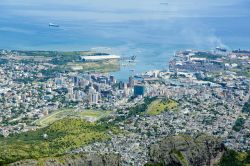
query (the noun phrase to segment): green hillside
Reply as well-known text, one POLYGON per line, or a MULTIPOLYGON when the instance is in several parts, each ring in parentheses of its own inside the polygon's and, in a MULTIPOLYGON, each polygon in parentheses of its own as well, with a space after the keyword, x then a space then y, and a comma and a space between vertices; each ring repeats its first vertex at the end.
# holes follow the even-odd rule
POLYGON ((53 124, 47 127, 33 131, 16 135, 9 136, 8 138, 0 138, 0 165, 14 162, 19 160, 26 159, 38 159, 44 157, 50 156, 51 157, 55 156, 59 156, 65 153, 66 151, 77 148, 90 143, 98 141, 105 141, 111 138, 107 133, 113 128, 107 126, 101 125, 94 123, 87 122, 83 120, 77 119, 69 119, 69 118, 54 122, 53 124))

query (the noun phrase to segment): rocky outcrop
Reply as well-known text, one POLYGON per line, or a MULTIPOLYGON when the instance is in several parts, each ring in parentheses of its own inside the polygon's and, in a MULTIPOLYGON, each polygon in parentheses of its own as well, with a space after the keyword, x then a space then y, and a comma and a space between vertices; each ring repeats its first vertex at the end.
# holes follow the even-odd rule
POLYGON ((44 158, 36 160, 32 159, 28 160, 24 160, 20 161, 10 164, 12 166, 59 166, 119 166, 120 164, 120 156, 117 154, 106 154, 104 155, 92 153, 81 153, 83 154, 67 155, 59 157, 54 157, 44 158))
POLYGON ((150 162, 146 165, 160 165, 183 166, 208 166, 213 165, 218 162, 222 155, 225 149, 220 139, 215 138, 211 136, 204 135, 200 135, 194 138, 184 135, 177 136, 167 137, 156 143, 151 145, 149 149, 149 156, 150 162))

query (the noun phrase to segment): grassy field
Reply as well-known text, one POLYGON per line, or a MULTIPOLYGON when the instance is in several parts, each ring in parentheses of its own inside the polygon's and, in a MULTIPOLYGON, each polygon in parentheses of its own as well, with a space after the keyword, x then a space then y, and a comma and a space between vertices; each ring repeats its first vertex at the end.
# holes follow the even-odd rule
POLYGON ((81 63, 77 62, 78 63, 73 63, 71 62, 67 64, 67 67, 71 68, 72 70, 76 70, 92 72, 105 72, 116 71, 120 69, 120 65, 118 61, 116 60, 105 60, 107 61, 93 62, 85 62, 81 63))
POLYGON ((72 118, 67 118, 65 119, 59 120, 48 126, 44 128, 39 129, 35 131, 31 131, 15 135, 11 135, 7 138, 0 137, 0 165, 11 163, 19 160, 26 159, 37 159, 45 157, 50 157, 59 156, 64 154, 68 151, 97 141, 106 141, 110 139, 108 132, 113 130, 114 127, 110 125, 101 125, 94 122, 87 122, 84 120, 72 118), (47 137, 42 137, 47 133, 47 137))
POLYGON ((47 116, 43 118, 36 121, 35 124, 39 126, 44 127, 49 125, 53 123, 58 120, 62 119, 66 117, 72 117, 82 119, 84 119, 88 121, 95 121, 101 118, 107 116, 105 115, 109 115, 110 111, 96 110, 91 110, 75 111, 72 109, 63 109, 61 110, 55 111, 54 113, 50 114, 47 116))
POLYGON ((147 114, 152 115, 156 115, 160 114, 165 111, 171 110, 175 110, 177 108, 178 104, 175 100, 167 99, 169 100, 161 100, 159 99, 154 101, 148 106, 147 113, 147 114))

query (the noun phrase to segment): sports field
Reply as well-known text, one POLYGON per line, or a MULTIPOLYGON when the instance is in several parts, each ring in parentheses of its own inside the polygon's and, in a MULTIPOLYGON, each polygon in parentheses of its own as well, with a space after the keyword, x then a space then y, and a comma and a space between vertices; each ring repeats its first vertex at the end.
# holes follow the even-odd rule
POLYGON ((66 117, 70 117, 74 118, 85 119, 85 120, 93 122, 105 116, 110 114, 110 111, 96 110, 85 110, 77 111, 73 109, 63 109, 56 111, 49 115, 42 118, 36 121, 35 122, 36 125, 43 127, 48 126, 48 125, 53 123, 58 120, 62 119, 66 117))

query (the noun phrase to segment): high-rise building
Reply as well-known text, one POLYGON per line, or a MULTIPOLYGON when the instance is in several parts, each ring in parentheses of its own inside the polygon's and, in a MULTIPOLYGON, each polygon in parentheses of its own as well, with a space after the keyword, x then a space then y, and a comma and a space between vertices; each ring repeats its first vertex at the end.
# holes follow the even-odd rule
POLYGON ((127 89, 127 83, 120 81, 119 84, 119 88, 120 90, 124 90, 127 89))
POLYGON ((145 94, 145 87, 142 85, 135 85, 134 88, 134 96, 144 96, 145 94))
POLYGON ((101 88, 99 84, 93 84, 94 89, 98 92, 102 91, 101 90, 101 88))
POLYGON ((121 80, 119 83, 119 89, 122 89, 120 90, 124 89, 123 85, 124 87, 124 84, 121 80))
POLYGON ((73 99, 74 95, 74 89, 72 84, 70 84, 67 89, 68 89, 68 97, 71 99, 73 99))
POLYGON ((57 85, 61 85, 62 83, 60 78, 55 78, 55 84, 57 85))
POLYGON ((95 92, 94 93, 90 93, 89 96, 89 102, 92 104, 97 104, 99 100, 99 93, 95 92))
POLYGON ((127 83, 124 82, 123 85, 123 89, 126 90, 127 88, 127 83))
POLYGON ((131 75, 129 78, 129 87, 134 87, 134 79, 131 75))
POLYGON ((93 93, 97 92, 96 91, 92 85, 90 85, 89 90, 89 94, 93 93))
POLYGON ((81 100, 82 96, 81 95, 81 91, 78 90, 74 92, 74 99, 77 100, 81 100))
POLYGON ((116 83, 115 77, 112 75, 110 77, 110 83, 114 84, 115 83, 116 83))
POLYGON ((79 79, 76 75, 74 78, 73 76, 73 80, 74 86, 78 86, 79 84, 79 79))
POLYGON ((82 88, 85 88, 88 84, 89 86, 89 81, 85 79, 81 79, 79 82, 79 86, 82 88))

